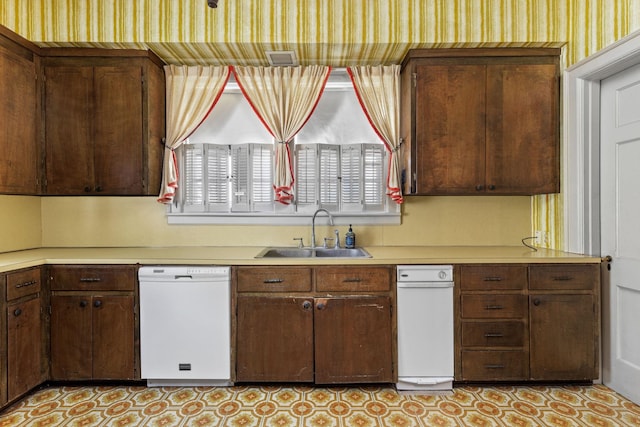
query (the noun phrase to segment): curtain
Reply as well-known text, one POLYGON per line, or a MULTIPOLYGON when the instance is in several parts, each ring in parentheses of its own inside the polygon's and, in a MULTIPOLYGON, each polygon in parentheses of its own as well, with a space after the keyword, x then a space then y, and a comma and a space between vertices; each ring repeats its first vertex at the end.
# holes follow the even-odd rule
POLYGON ((208 115, 219 99, 230 75, 231 67, 227 66, 184 66, 168 65, 164 67, 166 82, 166 132, 162 182, 161 190, 158 201, 165 204, 173 201, 178 184, 179 173, 175 154, 175 150, 192 134, 208 115))
POLYGON ((360 103, 368 119, 375 131, 384 143, 389 154, 389 172, 387 180, 387 188, 389 196, 398 204, 404 203, 400 185, 401 159, 398 153, 401 146, 399 123, 400 125, 400 65, 391 65, 389 66, 366 66, 348 67, 348 72, 350 76, 360 103))
POLYGON ((276 140, 275 152, 276 156, 274 180, 273 186, 275 191, 276 201, 285 204, 290 204, 293 199, 293 188, 294 180, 289 143, 304 125, 314 110, 319 100, 328 78, 330 70, 329 66, 300 66, 298 67, 235 67, 233 72, 242 92, 251 105, 261 121, 276 140))

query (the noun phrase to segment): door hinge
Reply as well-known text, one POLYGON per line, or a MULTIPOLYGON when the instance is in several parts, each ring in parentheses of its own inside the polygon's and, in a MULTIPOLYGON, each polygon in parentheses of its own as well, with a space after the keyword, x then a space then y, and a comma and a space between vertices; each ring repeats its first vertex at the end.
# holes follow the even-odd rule
POLYGON ((413 72, 411 76, 412 76, 412 85, 414 89, 417 85, 417 73, 413 72))

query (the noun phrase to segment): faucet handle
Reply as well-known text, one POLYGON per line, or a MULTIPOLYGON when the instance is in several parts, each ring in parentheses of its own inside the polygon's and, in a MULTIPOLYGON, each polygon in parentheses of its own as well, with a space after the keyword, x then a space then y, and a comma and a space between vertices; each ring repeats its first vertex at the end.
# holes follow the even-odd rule
POLYGON ((335 236, 335 242, 334 247, 335 249, 339 249, 340 247, 340 243, 339 230, 335 229, 337 230, 334 230, 335 236))
POLYGON ((323 249, 324 248, 328 248, 327 241, 331 241, 335 239, 332 238, 324 237, 323 249))
POLYGON ((304 248, 303 239, 302 237, 297 237, 299 238, 293 238, 293 240, 297 240, 299 241, 298 246, 298 248, 304 248))

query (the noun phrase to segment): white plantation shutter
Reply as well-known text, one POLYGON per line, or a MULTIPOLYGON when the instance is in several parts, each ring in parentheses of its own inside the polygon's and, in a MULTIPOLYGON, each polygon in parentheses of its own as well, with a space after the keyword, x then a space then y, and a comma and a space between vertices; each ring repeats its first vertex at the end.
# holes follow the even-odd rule
POLYGON ((204 172, 205 168, 204 163, 204 146, 200 144, 196 145, 185 144, 181 147, 184 166, 181 168, 183 172, 182 204, 185 211, 204 211, 204 172))
POLYGON ((346 211, 361 211, 362 209, 362 153, 361 145, 345 145, 341 147, 341 197, 342 209, 346 211))
POLYGON ((218 145, 208 144, 205 146, 206 166, 206 170, 205 174, 207 183, 206 188, 206 202, 210 211, 221 212, 225 212, 229 210, 229 182, 230 178, 229 163, 229 159, 230 147, 225 145, 218 145))
POLYGON ((318 204, 318 197, 317 186, 318 178, 317 145, 296 145, 296 164, 296 171, 295 169, 296 179, 295 185, 296 193, 296 204, 299 211, 309 211, 313 212, 316 208, 318 204))
POLYGON ((273 210, 273 203, 275 196, 273 188, 273 146, 264 144, 250 144, 249 149, 251 160, 251 192, 250 199, 253 211, 268 211, 273 210))
POLYGON ((363 195, 364 209, 370 211, 383 211, 385 206, 385 194, 384 190, 385 168, 384 158, 386 152, 382 144, 364 144, 362 147, 363 153, 362 157, 363 161, 363 195))
POLYGON ((236 145, 231 147, 232 170, 232 186, 231 211, 249 211, 250 204, 249 193, 249 173, 250 169, 249 160, 249 147, 247 143, 242 145, 236 145))
POLYGON ((339 153, 339 145, 318 144, 319 174, 319 186, 320 206, 329 210, 337 210, 339 206, 339 153))

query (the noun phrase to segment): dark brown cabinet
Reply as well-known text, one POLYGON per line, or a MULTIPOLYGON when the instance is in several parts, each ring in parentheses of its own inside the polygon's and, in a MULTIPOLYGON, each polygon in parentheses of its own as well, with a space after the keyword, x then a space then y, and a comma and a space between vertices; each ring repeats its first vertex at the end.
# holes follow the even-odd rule
POLYGON ((137 379, 136 327, 136 301, 135 292, 136 286, 135 267, 129 266, 50 266, 49 277, 51 293, 51 377, 55 380, 120 379, 137 379))
POLYGON ((3 402, 15 400, 43 382, 46 377, 46 355, 45 350, 44 322, 42 314, 42 297, 41 272, 40 268, 31 268, 8 273, 2 276, 3 284, 6 279, 6 304, 3 317, 6 322, 6 377, 3 381, 5 387, 0 395, 5 397, 3 402))
POLYGON ((599 334, 599 266, 595 264, 532 264, 528 265, 461 265, 458 270, 456 309, 459 313, 456 331, 456 381, 509 381, 532 380, 549 381, 592 380, 598 377, 597 361, 599 334))
POLYGON ((45 193, 51 195, 156 195, 159 190, 163 147, 160 140, 164 135, 164 78, 161 61, 151 53, 139 51, 94 51, 66 49, 44 49, 44 124, 46 163, 45 193))
POLYGON ((419 49, 410 51, 403 63, 402 77, 401 134, 405 143, 405 193, 419 195, 526 195, 559 192, 559 49, 419 49))
POLYGON ((0 105, 0 115, 2 122, 0 129, 0 149, 3 153, 0 157, 0 193, 33 195, 39 193, 40 175, 41 166, 38 134, 39 124, 38 79, 39 57, 33 53, 34 46, 3 28, 0 28, 0 105))
POLYGON ((599 328, 598 315, 599 307, 597 290, 599 286, 599 265, 559 266, 542 265, 530 267, 530 283, 529 306, 531 346, 531 378, 537 380, 553 380, 559 378, 569 380, 589 380, 598 377, 597 363, 599 328))
POLYGON ((236 350, 236 381, 314 382, 322 384, 392 382, 394 378, 392 328, 392 308, 393 300, 391 270, 387 267, 374 267, 365 269, 356 267, 238 267, 236 271, 237 307, 236 350))

